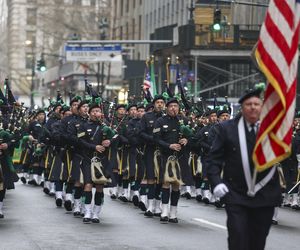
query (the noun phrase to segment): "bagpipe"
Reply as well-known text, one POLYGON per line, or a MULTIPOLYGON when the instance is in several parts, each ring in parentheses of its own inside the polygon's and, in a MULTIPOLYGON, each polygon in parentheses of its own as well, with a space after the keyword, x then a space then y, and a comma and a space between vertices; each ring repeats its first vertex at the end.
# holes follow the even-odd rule
MULTIPOLYGON (((110 176, 105 169, 105 168, 102 163, 102 158, 95 151, 94 155, 91 160, 91 175, 93 183, 99 185, 104 185, 112 182, 110 176)), ((99 119, 99 125, 103 135, 103 140, 111 140, 115 135, 116 134, 114 130, 103 121, 104 120, 99 119)))

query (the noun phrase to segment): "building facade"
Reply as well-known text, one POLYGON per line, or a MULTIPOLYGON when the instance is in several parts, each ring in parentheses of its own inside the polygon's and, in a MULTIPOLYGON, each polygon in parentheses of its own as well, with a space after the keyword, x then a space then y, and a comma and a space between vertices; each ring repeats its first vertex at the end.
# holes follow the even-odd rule
POLYGON ((7 37, 8 33, 7 28, 7 24, 8 12, 7 1, 5 0, 0 0, 0 35, 1 33, 0 40, 0 82, 2 83, 7 76, 8 74, 7 54, 7 37))
MULTIPOLYGON (((111 13, 111 39, 115 40, 150 40, 152 35, 156 29, 167 26, 171 26, 178 27, 187 24, 189 19, 189 8, 192 0, 153 0, 149 1, 145 0, 112 0, 113 5, 111 9, 115 10, 111 13)), ((150 44, 140 45, 136 45, 132 44, 127 46, 131 48, 129 48, 131 59, 136 60, 145 60, 150 54, 150 44)))
POLYGON ((28 96, 34 91, 38 92, 39 87, 43 84, 43 73, 37 71, 36 67, 37 61, 43 57, 48 68, 58 65, 63 60, 62 55, 63 47, 66 41, 72 39, 78 39, 95 40, 100 38, 99 22, 102 17, 107 15, 109 0, 9 0, 7 3, 7 32, 8 56, 7 60, 9 76, 14 93, 21 96, 28 96))

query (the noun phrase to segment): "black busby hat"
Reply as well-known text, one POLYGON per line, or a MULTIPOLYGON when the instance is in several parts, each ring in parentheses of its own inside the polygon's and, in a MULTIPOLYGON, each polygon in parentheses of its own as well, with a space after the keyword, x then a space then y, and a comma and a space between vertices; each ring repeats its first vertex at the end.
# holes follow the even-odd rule
POLYGON ((62 113, 66 113, 64 112, 70 111, 70 106, 64 105, 63 104, 61 111, 62 113))
POLYGON ((161 100, 165 101, 165 97, 162 95, 156 95, 153 100, 152 103, 154 104, 157 100, 161 100))
POLYGON ((138 107, 138 105, 133 103, 131 105, 130 103, 127 107, 127 111, 128 111, 133 107, 139 108, 138 107))
POLYGON ((177 103, 179 106, 179 102, 177 98, 171 98, 167 101, 166 106, 168 106, 172 103, 177 103))
POLYGON ((79 110, 81 107, 82 106, 85 104, 89 104, 89 100, 82 100, 79 104, 77 108, 79 110))
POLYGON ((73 102, 79 102, 83 99, 79 96, 76 96, 72 98, 70 102, 70 106, 71 106, 73 102))
POLYGON ((148 103, 145 108, 145 111, 148 112, 149 110, 154 108, 154 107, 153 103, 148 103))
POLYGON ((246 100, 252 97, 256 97, 260 98, 260 95, 262 91, 261 89, 252 89, 254 90, 249 90, 239 99, 238 103, 241 104, 246 100))
POLYGON ((238 103, 241 104, 246 100, 252 97, 256 97, 261 98, 261 94, 265 89, 265 83, 259 83, 254 86, 254 89, 247 90, 245 94, 239 99, 238 103))
POLYGON ((125 108, 126 110, 126 105, 124 104, 119 104, 116 106, 116 110, 120 109, 121 108, 125 108))
POLYGON ((100 108, 101 110, 101 108, 97 103, 93 103, 89 105, 89 112, 88 110, 89 114, 94 108, 100 108))
POLYGON ((45 110, 41 108, 37 110, 35 114, 36 117, 38 114, 43 113, 45 114, 45 110))

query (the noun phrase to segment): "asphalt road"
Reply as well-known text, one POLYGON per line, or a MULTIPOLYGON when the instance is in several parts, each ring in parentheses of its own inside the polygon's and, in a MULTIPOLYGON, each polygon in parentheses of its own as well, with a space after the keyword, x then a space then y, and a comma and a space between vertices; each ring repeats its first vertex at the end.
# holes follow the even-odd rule
MULTIPOLYGON (((0 249, 25 249, 31 250, 40 249, 66 249, 70 250, 83 249, 170 249, 187 249, 216 250, 227 249, 226 215, 224 210, 198 203, 194 200, 180 199, 178 212, 179 224, 161 224, 158 218, 145 218, 142 212, 129 203, 123 203, 118 200, 113 201, 106 195, 100 224, 83 224, 81 219, 74 218, 72 214, 67 214, 63 208, 56 208, 54 199, 44 195, 40 188, 24 185, 18 183, 15 190, 8 192, 4 209, 5 219, 0 220, 0 249)), ((279 225, 273 226, 267 241, 266 249, 286 249, 291 250, 300 248, 300 211, 296 211, 286 208, 281 208, 279 212, 279 225)))

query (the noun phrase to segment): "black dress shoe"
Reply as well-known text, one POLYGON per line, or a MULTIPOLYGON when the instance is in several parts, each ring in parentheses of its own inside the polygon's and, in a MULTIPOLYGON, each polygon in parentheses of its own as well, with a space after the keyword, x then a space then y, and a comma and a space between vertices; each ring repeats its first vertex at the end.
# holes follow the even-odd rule
POLYGON ((192 198, 190 193, 187 192, 185 196, 187 198, 185 199, 189 199, 188 200, 192 198))
POLYGON ((2 214, 0 214, 0 219, 3 219, 4 217, 4 215, 2 214))
POLYGON ((160 217, 160 221, 163 222, 168 222, 169 220, 170 219, 166 216, 162 217, 160 217))
POLYGON ((50 190, 46 187, 44 187, 43 190, 44 193, 48 195, 49 195, 50 190))
POLYGON ((28 183, 27 182, 25 177, 24 176, 20 178, 21 182, 24 184, 28 183))
POLYGON ((218 200, 217 202, 216 200, 214 204, 216 208, 222 208, 222 204, 221 201, 218 200))
POLYGON ((202 202, 202 196, 200 195, 198 195, 197 194, 196 199, 198 202, 202 202))
POLYGON ((203 197, 203 202, 208 205, 209 203, 209 199, 205 197, 204 199, 203 197))
POLYGON ((124 196, 120 196, 119 199, 120 200, 124 202, 128 202, 128 199, 124 196))
POLYGON ((155 215, 150 211, 149 210, 147 211, 143 214, 147 217, 152 217, 155 215))
POLYGON ((139 200, 137 195, 134 195, 132 199, 132 201, 134 205, 134 206, 138 207, 139 205, 139 200))
POLYGON ((34 185, 34 180, 29 180, 28 183, 30 185, 34 185))
POLYGON ((75 212, 73 213, 74 217, 81 217, 81 213, 79 212, 75 212))
POLYGON ((91 221, 91 218, 83 218, 83 223, 87 223, 85 224, 91 223, 92 219, 91 221))
POLYGON ((115 200, 117 197, 115 194, 113 194, 109 197, 111 197, 111 199, 115 200))
POLYGON ((49 196, 53 197, 54 195, 55 197, 55 193, 50 193, 50 190, 49 192, 49 196))
POLYGON ((161 215, 161 213, 154 213, 155 218, 156 217, 160 217, 161 215))
POLYGON ((92 223, 100 223, 100 220, 97 218, 93 218, 92 221, 92 223))
POLYGON ((176 218, 169 218, 169 223, 178 223, 178 219, 176 218))
POLYGON ((64 203, 64 207, 66 210, 67 211, 72 211, 72 204, 71 200, 66 200, 64 203))
POLYGON ((143 211, 145 211, 143 212, 147 211, 146 205, 142 202, 140 200, 139 204, 139 208, 143 211))
POLYGON ((62 199, 61 198, 57 198, 55 202, 56 202, 56 206, 58 207, 62 207, 62 199))

